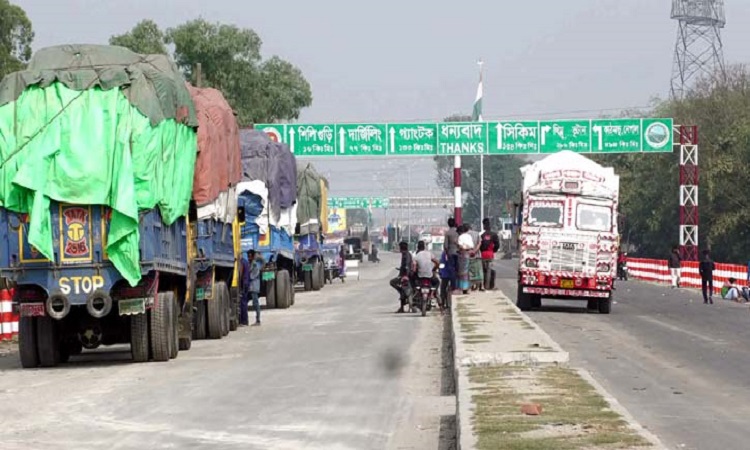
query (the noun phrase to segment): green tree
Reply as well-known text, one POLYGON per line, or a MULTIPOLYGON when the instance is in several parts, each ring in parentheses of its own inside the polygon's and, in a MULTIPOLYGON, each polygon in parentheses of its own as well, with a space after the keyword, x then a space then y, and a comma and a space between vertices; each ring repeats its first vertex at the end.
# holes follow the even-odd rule
POLYGON ((201 62, 205 84, 220 89, 238 113, 241 124, 269 122, 298 118, 301 108, 310 106, 312 102, 311 88, 299 69, 278 57, 273 57, 265 62, 261 61, 261 38, 252 30, 239 28, 235 26, 208 22, 202 19, 197 19, 167 30, 167 42, 175 45, 175 60, 189 78, 193 78, 193 68, 201 62))
POLYGON ((0 0, 0 79, 9 73, 23 69, 26 65, 31 57, 32 53, 31 46, 34 36, 32 25, 25 12, 21 7, 12 4, 7 0, 0 0))
MULTIPOLYGON (((521 186, 521 177, 520 168, 526 163, 525 159, 515 156, 485 156, 484 161, 485 182, 484 186, 485 214, 494 219, 512 213, 507 207, 508 203, 518 199, 521 186)), ((462 191, 464 195, 463 210, 463 221, 478 226, 482 219, 480 211, 480 156, 462 156, 462 191)), ((453 176, 454 158, 450 156, 435 156, 437 167, 437 184, 447 192, 453 192, 453 176)), ((447 122, 462 122, 471 121, 471 116, 459 114, 455 114, 443 120, 447 122)))
POLYGON ((167 48, 165 44, 165 36, 156 23, 149 19, 145 19, 141 21, 130 31, 120 35, 114 35, 109 40, 110 45, 113 45, 125 47, 137 53, 144 54, 168 54, 167 48))
POLYGON ((196 82, 195 69, 200 62, 202 71, 201 86, 219 88, 237 113, 240 124, 263 123, 298 118, 301 110, 312 104, 311 88, 299 68, 276 56, 264 61, 261 56, 261 39, 253 30, 220 23, 212 23, 200 18, 162 32, 155 23, 149 20, 140 21, 132 31, 110 38, 110 44, 126 46, 140 53, 167 53, 167 45, 174 45, 174 60, 189 80, 196 82))

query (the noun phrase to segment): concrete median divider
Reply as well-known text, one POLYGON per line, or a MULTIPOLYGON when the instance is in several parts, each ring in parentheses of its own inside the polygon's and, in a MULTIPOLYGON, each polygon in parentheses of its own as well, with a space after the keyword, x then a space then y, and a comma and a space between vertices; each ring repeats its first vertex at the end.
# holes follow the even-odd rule
POLYGON ((504 448, 615 448, 605 446, 607 440, 625 445, 616 448, 663 448, 659 441, 634 421, 629 414, 584 371, 569 367, 569 354, 500 291, 454 296, 451 322, 456 390, 456 414, 457 448, 461 450, 504 448), (593 423, 588 422, 602 411, 602 404, 610 407, 593 423))

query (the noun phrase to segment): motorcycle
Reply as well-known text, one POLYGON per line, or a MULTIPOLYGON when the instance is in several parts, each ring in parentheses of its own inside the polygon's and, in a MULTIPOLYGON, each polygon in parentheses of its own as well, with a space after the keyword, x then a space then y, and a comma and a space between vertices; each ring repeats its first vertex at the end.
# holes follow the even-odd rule
POLYGON ((433 283, 431 278, 419 278, 417 281, 417 288, 410 300, 410 307, 412 311, 420 311, 422 316, 426 316, 426 313, 432 309, 432 305, 433 299, 437 299, 437 288, 433 283))

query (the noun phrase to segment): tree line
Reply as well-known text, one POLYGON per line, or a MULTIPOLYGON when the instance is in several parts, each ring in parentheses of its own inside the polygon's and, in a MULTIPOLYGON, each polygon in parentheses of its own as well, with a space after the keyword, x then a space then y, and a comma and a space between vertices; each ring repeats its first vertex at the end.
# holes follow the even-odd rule
MULTIPOLYGON (((108 44, 122 46, 142 54, 166 54, 171 56, 189 81, 196 83, 195 68, 199 62, 202 68, 201 87, 213 87, 221 90, 236 112, 241 126, 252 124, 297 119, 302 109, 311 105, 313 101, 311 87, 299 68, 278 56, 263 59, 261 55, 262 40, 254 30, 228 24, 208 22, 201 17, 172 28, 162 29, 152 20, 145 19, 136 24, 131 30, 111 36, 108 44)), ((5 0, 0 0, 0 78, 14 71, 22 70, 31 59, 34 34, 32 24, 23 9, 5 0)))

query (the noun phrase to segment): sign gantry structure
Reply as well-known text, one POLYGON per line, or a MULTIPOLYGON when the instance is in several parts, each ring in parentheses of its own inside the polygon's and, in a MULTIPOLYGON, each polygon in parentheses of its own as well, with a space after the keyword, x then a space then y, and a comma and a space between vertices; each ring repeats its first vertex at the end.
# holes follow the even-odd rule
POLYGON ((672 152, 673 138, 673 120, 664 118, 624 118, 620 119, 575 119, 540 121, 452 122, 424 123, 319 124, 257 124, 255 128, 264 131, 276 141, 286 143, 297 157, 360 157, 486 155, 520 155, 549 154, 567 150, 579 153, 627 153, 672 152))

